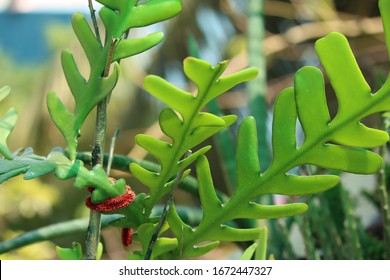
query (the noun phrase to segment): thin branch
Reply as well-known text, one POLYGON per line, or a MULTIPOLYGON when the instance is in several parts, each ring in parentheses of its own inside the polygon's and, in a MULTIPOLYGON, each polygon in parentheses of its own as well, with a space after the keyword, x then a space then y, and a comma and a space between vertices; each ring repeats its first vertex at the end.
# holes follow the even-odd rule
MULTIPOLYGON (((173 193, 174 189, 176 189, 180 183, 181 180, 184 172, 183 168, 178 174, 174 185, 170 191, 168 197, 167 201, 165 205, 158 224, 156 229, 152 236, 147 250, 145 256, 144 260, 149 260, 151 257, 152 252, 161 230, 166 220, 167 215, 169 211, 170 205, 172 204, 173 200, 173 193)), ((184 158, 186 158, 192 154, 190 150, 185 154, 184 158)))
MULTIPOLYGON (((107 109, 109 100, 109 96, 100 101, 97 105, 96 119, 95 130, 95 135, 94 144, 92 152, 92 165, 103 164, 103 159, 105 139, 107 124, 107 109)), ((97 211, 90 209, 90 220, 87 231, 86 240, 86 254, 85 259, 90 260, 95 260, 97 252, 98 245, 100 241, 101 223, 101 213, 97 211)), ((118 39, 112 39, 111 41, 107 59, 104 71, 102 75, 103 77, 107 77, 109 75, 110 67, 112 60, 112 56, 118 39)))
MULTIPOLYGON (((27 232, 16 237, 12 239, 0 243, 0 254, 1 254, 35 243, 52 239, 82 232, 84 232, 88 224, 88 217, 64 222, 62 222, 42 227, 32 231, 27 232)), ((110 223, 122 217, 122 215, 116 214, 114 215, 108 215, 103 217, 102 222, 102 228, 108 227, 110 223)))
POLYGON ((95 13, 96 11, 93 6, 92 1, 93 0, 88 0, 88 4, 92 21, 94 28, 96 37, 98 41, 99 41, 101 45, 102 43, 101 39, 98 25, 95 13))
MULTIPOLYGON (((378 189, 381 208, 383 224, 384 238, 385 255, 385 259, 390 259, 390 219, 389 198, 387 190, 387 183, 386 164, 384 163, 380 171, 379 183, 379 187, 378 189)), ((389 114, 388 113, 383 116, 382 120, 384 124, 385 130, 389 132, 390 124, 389 114)), ((387 156, 387 143, 380 148, 380 154, 384 160, 387 156)))

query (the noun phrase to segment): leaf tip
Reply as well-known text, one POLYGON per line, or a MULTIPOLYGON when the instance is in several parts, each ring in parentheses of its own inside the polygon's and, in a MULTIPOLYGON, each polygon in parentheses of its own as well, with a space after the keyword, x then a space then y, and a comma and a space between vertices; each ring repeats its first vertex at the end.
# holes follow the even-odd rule
POLYGON ((242 127, 242 129, 255 128, 256 126, 256 121, 254 117, 253 116, 249 116, 247 117, 241 122, 240 127, 242 127))
POLYGON ((251 68, 247 68, 246 70, 248 73, 248 80, 251 80, 257 77, 259 73, 259 69, 255 67, 249 67, 251 68))
POLYGON ((5 86, 1 88, 0 89, 0 101, 1 101, 9 95, 11 91, 11 88, 9 86, 5 86))
POLYGON ((319 39, 315 42, 315 48, 317 49, 322 47, 327 44, 332 43, 332 44, 342 42, 347 42, 347 40, 345 36, 341 33, 337 32, 332 32, 327 35, 326 36, 319 39))

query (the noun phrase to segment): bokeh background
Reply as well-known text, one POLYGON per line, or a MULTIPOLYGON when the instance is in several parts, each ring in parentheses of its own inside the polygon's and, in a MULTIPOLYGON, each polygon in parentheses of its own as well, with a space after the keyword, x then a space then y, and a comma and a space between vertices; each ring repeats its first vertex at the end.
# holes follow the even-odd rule
MULTIPOLYGON (((232 71, 248 67, 248 31, 251 0, 183 0, 183 12, 176 18, 149 28, 132 30, 129 36, 138 37, 156 30, 163 30, 166 38, 162 44, 145 53, 121 62, 121 77, 110 102, 107 140, 120 128, 114 152, 140 159, 151 159, 143 150, 134 145, 134 136, 140 132, 162 137, 156 121, 163 105, 148 95, 142 88, 142 80, 148 74, 158 74, 181 88, 189 88, 188 82, 182 74, 182 61, 186 56, 195 55, 214 64, 228 58, 232 71)), ((64 147, 64 141, 50 119, 45 103, 47 93, 53 89, 67 105, 73 102, 61 68, 60 51, 66 48, 71 49, 81 70, 85 73, 88 69, 87 62, 69 24, 74 11, 81 11, 88 17, 88 0, 59 1, 41 0, 0 0, 0 86, 9 85, 12 89, 11 95, 0 104, 0 109, 3 113, 10 107, 15 107, 19 115, 18 123, 9 139, 9 145, 13 151, 21 147, 33 147, 36 154, 47 155, 53 147, 64 147)), ((321 66, 314 49, 315 40, 333 31, 339 31, 347 36, 361 68, 374 91, 380 86, 389 69, 389 65, 377 0, 264 0, 264 27, 257 26, 263 38, 256 43, 265 59, 261 73, 265 80, 263 91, 269 118, 263 122, 268 126, 271 121, 272 104, 279 91, 293 84, 293 74, 304 65, 321 66)), ((384 246, 377 190, 378 176, 343 175, 343 187, 339 187, 323 196, 306 198, 312 205, 314 216, 273 222, 270 226, 271 235, 269 249, 276 259, 323 258, 343 259, 360 257, 349 240, 358 237, 364 258, 383 258, 384 246), (350 204, 349 210, 345 210, 345 202, 350 204)), ((73 188, 71 182, 59 182, 51 175, 25 182, 21 177, 11 179, 0 186, 0 243, 24 232, 54 223, 87 216, 84 200, 88 194, 73 188)), ((55 245, 69 247, 74 240, 83 243, 85 234, 81 233, 40 243, 0 255, 0 259, 56 259, 55 245)), ((237 114, 241 119, 251 113, 247 87, 242 86, 218 99, 218 108, 224 112, 237 114)), ((120 243, 120 231, 114 228, 102 231, 106 247, 104 258, 111 259, 125 258, 130 248, 123 248, 120 243)), ((213 177, 220 189, 229 192, 229 179, 218 146, 208 154, 213 163, 213 177)), ((93 143, 94 129, 94 113, 91 113, 83 127, 79 150, 89 152, 93 143)), ((234 258, 239 246, 226 245, 206 258, 234 258)), ((113 171, 113 176, 125 177, 137 193, 144 189, 126 172, 113 171)), ((328 102, 331 114, 335 114, 338 105, 328 86, 328 102)), ((179 192, 176 197, 179 203, 195 204, 190 196, 179 192)), ((374 126, 380 126, 380 117, 365 120, 374 126)), ((274 202, 283 203, 287 198, 274 196, 274 202)), ((230 131, 234 135, 236 126, 230 131)), ((94 1, 95 9, 100 7, 94 1)))

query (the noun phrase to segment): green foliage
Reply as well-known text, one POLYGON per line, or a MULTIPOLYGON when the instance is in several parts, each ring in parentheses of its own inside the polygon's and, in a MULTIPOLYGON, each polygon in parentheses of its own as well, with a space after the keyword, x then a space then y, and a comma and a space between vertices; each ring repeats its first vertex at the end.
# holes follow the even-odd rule
POLYGON ((26 148, 22 153, 16 152, 12 155, 12 160, 8 160, 4 158, 0 158, 0 181, 1 183, 11 178, 21 174, 25 174, 23 178, 27 180, 36 178, 53 171, 58 178, 64 180, 66 179, 75 178, 74 187, 79 188, 96 187, 92 194, 92 202, 97 203, 101 202, 109 198, 119 196, 125 192, 126 184, 124 180, 120 179, 114 182, 110 182, 102 166, 97 164, 92 170, 88 170, 84 165, 82 161, 78 160, 72 162, 66 157, 61 149, 55 149, 46 157, 39 156, 33 153, 32 148, 26 148))
POLYGON ((51 116, 54 122, 63 135, 67 145, 66 151, 71 160, 75 159, 79 135, 82 125, 90 111, 102 100, 111 94, 118 80, 119 70, 117 62, 121 59, 138 54, 147 50, 161 42, 164 36, 160 31, 141 38, 127 39, 125 37, 130 28, 147 26, 174 17, 181 9, 181 0, 163 1, 151 1, 138 5, 138 1, 128 0, 105 1, 101 0, 99 2, 105 5, 100 11, 100 15, 104 24, 106 32, 106 41, 103 45, 94 34, 84 16, 80 13, 73 14, 72 27, 88 59, 90 70, 89 79, 84 78, 79 71, 72 53, 68 50, 63 51, 61 58, 63 70, 68 84, 75 101, 75 108, 73 112, 66 108, 55 92, 50 92, 47 97, 47 105, 51 116), (114 71, 109 75, 110 64, 114 62, 114 71), (161 13, 161 9, 166 9, 164 13, 161 13))
MULTIPOLYGON (((138 228, 137 233, 134 237, 135 240, 140 242, 143 249, 143 251, 136 251, 129 255, 128 259, 139 260, 143 260, 146 253, 146 248, 148 248, 150 240, 151 240, 152 236, 156 231, 157 225, 152 223, 145 223, 138 228)), ((173 250, 177 247, 177 241, 175 238, 161 237, 156 242, 156 244, 152 253, 151 259, 157 259, 173 250)), ((167 231, 170 228, 166 226, 160 231, 163 233, 167 231)))
MULTIPOLYGON (((306 200, 310 210, 302 217, 295 217, 280 223, 281 229, 291 234, 292 225, 297 225, 300 230, 303 234, 303 239, 305 247, 305 254, 298 257, 307 259, 344 260, 354 260, 359 259, 372 260, 387 259, 385 254, 386 246, 378 234, 370 230, 371 225, 364 226, 356 214, 354 202, 347 190, 346 186, 340 184, 329 191, 311 196, 306 200)), ((297 257, 289 254, 287 246, 282 246, 281 252, 271 249, 268 253, 275 254, 276 259, 296 259, 297 257)))
MULTIPOLYGON (((166 20, 175 16, 180 12, 182 7, 181 0, 150 0, 138 5, 139 0, 96 0, 105 6, 100 10, 99 14, 106 28, 107 38, 119 38, 131 28, 142 27, 166 20)), ((146 46, 151 43, 145 40, 146 46)))
POLYGON ((261 228, 260 229, 260 234, 258 239, 257 245, 257 247, 255 253, 255 259, 258 260, 265 260, 267 257, 267 247, 268 235, 268 231, 267 227, 263 227, 261 228))
POLYGON ((72 246, 72 248, 63 248, 58 246, 56 247, 56 251, 59 257, 63 260, 82 260, 83 258, 82 247, 80 243, 73 243, 72 246))
MULTIPOLYGON (((94 187, 91 197, 93 203, 100 203, 107 199, 121 195, 125 192, 126 184, 123 179, 116 180, 114 184, 110 182, 102 166, 97 165, 90 171, 84 167, 82 162, 76 159, 78 140, 83 123, 90 112, 100 102, 109 96, 117 83, 119 72, 118 62, 122 59, 143 52, 160 43, 163 38, 163 33, 157 32, 141 38, 126 39, 130 28, 147 26, 174 17, 181 9, 181 0, 152 0, 141 3, 139 1, 129 0, 106 1, 100 0, 104 6, 99 12, 105 28, 105 43, 101 42, 98 26, 94 23, 95 35, 82 13, 75 13, 72 19, 72 26, 88 60, 90 69, 88 78, 82 76, 73 55, 69 50, 63 50, 61 57, 62 67, 71 92, 75 102, 73 111, 67 108, 58 97, 55 92, 50 92, 47 97, 47 106, 53 121, 64 137, 66 142, 66 148, 65 153, 56 149, 51 152, 47 158, 35 155, 30 147, 20 154, 18 150, 13 155, 6 144, 6 140, 16 121, 16 114, 13 109, 1 120, 3 125, 1 130, 0 151, 5 158, 0 160, 0 172, 2 181, 18 175, 25 173, 24 179, 31 179, 53 171, 59 179, 75 178, 74 187, 79 188, 94 187), (113 62, 113 70, 109 71, 113 62)), ((0 97, 5 97, 8 93, 8 88, 3 88, 0 93, 0 97)), ((142 195, 135 201, 141 201, 142 195)))
POLYGON ((226 226, 227 221, 244 218, 265 219, 290 216, 304 212, 308 206, 300 203, 277 206, 266 206, 255 203, 257 197, 266 194, 303 195, 318 193, 333 187, 339 182, 339 177, 335 175, 298 176, 289 173, 293 168, 308 164, 330 169, 335 169, 354 173, 369 174, 378 171, 382 165, 382 157, 366 149, 382 145, 388 141, 388 134, 383 131, 366 127, 360 121, 368 115, 390 109, 388 81, 374 96, 365 81, 344 36, 338 33, 333 33, 316 42, 316 49, 332 84, 339 102, 339 108, 334 120, 330 119, 325 96, 324 79, 319 69, 312 67, 304 67, 295 74, 295 86, 281 92, 275 104, 272 139, 273 159, 269 168, 262 173, 259 164, 257 140, 254 119, 246 118, 240 126, 237 151, 237 185, 233 194, 226 203, 222 203, 216 195, 207 160, 203 155, 197 162, 197 173, 201 203, 203 211, 203 219, 197 227, 193 228, 183 223, 172 206, 167 221, 179 242, 174 257, 192 257, 201 255, 216 247, 220 241, 242 241, 255 239, 258 234, 257 229, 239 229, 226 226), (305 133, 305 141, 299 147, 296 142, 296 125, 298 119, 305 133), (351 87, 354 91, 353 102, 351 102, 351 87))
POLYGON ((24 177, 25 180, 33 179, 55 170, 58 160, 64 154, 56 150, 54 150, 46 157, 39 156, 34 153, 32 148, 28 148, 24 150, 15 152, 12 156, 12 160, 0 158, 0 181, 1 183, 11 178, 20 174, 25 174, 24 177))
MULTIPOLYGON (((344 36, 338 33, 332 33, 316 42, 316 50, 337 96, 339 109, 335 118, 328 124, 327 129, 329 129, 329 137, 323 141, 333 142, 337 144, 346 146, 370 148, 382 145, 388 140, 388 134, 384 131, 368 128, 359 121, 370 115, 375 113, 389 110, 390 97, 388 93, 390 89, 390 81, 388 78, 382 87, 373 95, 371 90, 364 78, 358 66, 346 39, 344 36), (351 96, 351 89, 353 89, 353 96, 351 96)), ((363 159, 367 159, 367 162, 372 162, 374 167, 380 165, 379 159, 372 153, 369 152, 361 158, 360 165, 363 159)), ((324 113, 324 122, 328 121, 324 113)), ((340 169, 346 169, 343 165, 340 169)), ((359 167, 349 166, 355 169, 359 167)), ((363 165, 362 168, 367 167, 363 165)))
MULTIPOLYGON (((53 171, 61 180, 76 177, 74 187, 79 188, 95 186, 95 190, 92 194, 92 201, 96 203, 123 194, 125 190, 125 180, 119 180, 113 184, 109 182, 104 170, 100 165, 88 172, 81 161, 75 161, 78 139, 82 125, 90 111, 102 100, 110 95, 117 82, 119 73, 118 60, 146 51, 161 42, 164 35, 160 32, 150 34, 142 38, 126 39, 125 34, 130 28, 145 26, 168 19, 176 15, 181 9, 181 1, 148 1, 142 4, 132 0, 118 0, 116 1, 99 1, 105 5, 100 12, 106 31, 106 44, 102 44, 95 35, 84 16, 80 13, 75 13, 72 19, 72 27, 87 57, 90 68, 89 79, 84 78, 80 73, 72 53, 68 49, 62 52, 61 59, 63 70, 68 84, 75 101, 75 108, 73 112, 68 109, 53 91, 47 95, 47 106, 53 121, 64 136, 67 146, 65 152, 69 160, 56 148, 46 158, 34 154, 31 148, 25 150, 21 155, 18 151, 12 154, 7 145, 6 140, 15 124, 17 118, 16 111, 12 108, 1 120, 0 152, 6 157, 0 161, 2 181, 26 172, 24 179, 31 179, 53 171), (114 68, 111 74, 107 73, 111 63, 114 63, 114 68), (167 9, 165 13, 160 13, 161 9, 167 9)), ((9 93, 9 88, 3 87, 0 93, 1 100, 9 93)))
POLYGON ((90 66, 90 77, 88 81, 80 74, 73 56, 71 52, 67 50, 63 51, 61 58, 63 68, 66 79, 75 101, 75 108, 74 112, 69 111, 54 92, 49 93, 47 99, 47 103, 50 114, 54 122, 65 138, 67 145, 67 153, 71 159, 74 159, 77 147, 77 142, 82 124, 90 111, 104 98, 109 95, 115 86, 118 78, 119 67, 114 65, 114 72, 108 77, 101 78, 101 76, 105 69, 110 50, 110 44, 103 48, 95 37, 86 20, 82 14, 78 13, 73 16, 72 23, 73 28, 87 56, 90 66))
MULTIPOLYGON (((82 260, 83 258, 83 254, 82 247, 80 243, 73 243, 71 248, 63 248, 58 246, 56 247, 56 251, 61 260, 82 260)), ((96 259, 100 261, 103 251, 103 244, 99 242, 98 249, 98 253, 96 259)))
POLYGON ((117 180, 114 182, 110 182, 108 177, 102 166, 99 164, 95 165, 92 170, 88 170, 84 165, 82 161, 78 160, 74 162, 68 161, 61 163, 57 162, 56 170, 54 170, 55 174, 58 178, 63 180, 75 177, 74 183, 74 187, 81 189, 90 187, 94 187, 91 197, 93 203, 99 203, 109 198, 116 197, 121 195, 125 193, 126 187, 126 182, 122 179, 117 180))
POLYGON ((186 75, 198 88, 196 96, 175 87, 158 76, 148 76, 144 82, 145 89, 171 107, 165 109, 161 112, 159 120, 162 131, 171 139, 171 143, 158 140, 146 135, 137 135, 136 143, 145 149, 158 159, 161 167, 160 172, 152 172, 135 163, 130 164, 130 171, 134 176, 150 189, 150 194, 145 202, 146 208, 146 218, 150 215, 151 210, 160 199, 172 189, 174 181, 170 179, 181 170, 184 170, 200 156, 206 153, 210 146, 203 147, 189 156, 183 159, 184 154, 224 128, 230 125, 236 120, 236 116, 227 116, 221 117, 201 111, 211 100, 217 97, 236 85, 249 80, 257 75, 257 70, 252 68, 224 77, 220 77, 227 66, 227 62, 222 62, 214 67, 205 61, 193 58, 187 58, 184 62, 184 71, 186 75))
POLYGON ((173 207, 167 219, 169 224, 179 241, 178 249, 175 253, 175 257, 190 257, 202 255, 219 245, 219 241, 247 241, 257 239, 260 233, 260 229, 244 229, 234 228, 226 225, 227 222, 235 219, 248 218, 259 219, 283 217, 302 213, 307 209, 306 205, 301 203, 276 206, 266 206, 258 204, 252 201, 257 195, 256 190, 259 186, 257 185, 254 176, 258 176, 258 157, 256 151, 241 153, 245 149, 244 146, 257 150, 255 129, 255 124, 253 118, 247 118, 240 127, 237 154, 238 159, 237 168, 238 182, 242 183, 237 185, 236 190, 228 201, 223 204, 216 195, 207 158, 201 157, 197 163, 197 176, 199 184, 200 199, 203 211, 203 218, 201 222, 197 227, 193 228, 183 223, 173 207), (198 244, 205 241, 214 241, 200 247, 198 244), (248 155, 254 156, 251 160, 248 155))
POLYGON ((257 249, 258 245, 257 243, 254 243, 245 250, 240 258, 240 260, 251 260, 254 254, 256 249, 257 249))
MULTIPOLYGON (((272 128, 272 160, 265 170, 260 167, 258 138, 255 118, 246 117, 239 126, 236 154, 235 186, 232 195, 222 198, 217 194, 206 153, 211 147, 201 143, 236 122, 236 116, 219 116, 203 111, 206 106, 222 94, 239 84, 254 79, 258 73, 258 69, 250 68, 225 76, 221 76, 228 66, 226 60, 214 66, 204 61, 190 57, 183 61, 184 73, 197 89, 195 95, 178 88, 159 77, 151 75, 144 80, 144 88, 169 107, 160 112, 159 123, 162 131, 170 140, 164 141, 142 134, 136 136, 136 143, 158 160, 158 170, 150 170, 134 161, 129 167, 132 175, 148 188, 149 192, 138 194, 133 202, 126 207, 113 212, 122 216, 111 225, 135 229, 134 239, 141 243, 141 250, 130 255, 128 259, 144 259, 154 235, 159 234, 150 258, 188 258, 201 256, 214 249, 222 242, 258 241, 244 252, 242 259, 266 259, 267 229, 238 227, 236 221, 243 219, 272 219, 303 214, 309 207, 304 203, 289 203, 282 205, 265 205, 259 200, 262 196, 272 194, 303 196, 325 192, 340 182, 340 176, 330 173, 299 176, 291 170, 305 166, 363 174, 375 173, 383 166, 383 159, 371 150, 386 143, 389 137, 385 131, 368 127, 360 121, 375 113, 390 110, 390 78, 374 95, 363 76, 345 37, 338 33, 332 33, 316 42, 316 50, 338 100, 338 111, 334 118, 330 117, 326 99, 324 77, 320 70, 314 67, 304 67, 295 73, 294 88, 287 88, 280 93, 275 103, 272 128), (158 222, 165 212, 153 217, 153 211, 179 181, 189 176, 191 164, 195 164, 202 217, 197 224, 185 221, 174 203, 170 204, 167 219, 160 230, 158 222), (302 126, 305 137, 303 143, 297 143, 296 127, 298 123, 302 126), (188 155, 188 150, 197 150, 188 155)), ((88 59, 90 70, 88 80, 81 75, 71 52, 63 51, 61 58, 64 74, 75 101, 74 112, 70 111, 53 91, 47 95, 47 105, 52 119, 66 140, 66 152, 54 148, 47 157, 35 155, 31 148, 11 153, 6 141, 16 121, 16 112, 11 109, 0 121, 0 151, 4 157, 0 159, 0 183, 21 173, 29 180, 52 171, 60 179, 74 178, 74 188, 94 187, 91 200, 96 204, 125 193, 126 183, 122 178, 111 183, 102 166, 97 164, 89 171, 80 160, 76 160, 77 139, 85 118, 96 105, 111 94, 117 82, 119 73, 118 62, 122 59, 142 52, 161 42, 163 35, 158 32, 136 39, 127 39, 126 33, 132 28, 145 26, 171 18, 181 10, 181 1, 169 0, 152 0, 140 2, 136 0, 99 0, 104 6, 99 13, 106 31, 104 44, 98 39, 82 14, 76 13, 72 20, 73 29, 88 59)), ((348 200, 344 195, 342 202, 355 249, 360 247, 357 226, 349 210, 348 200)), ((56 248, 61 259, 83 259, 80 243, 71 248, 56 248)), ((389 43, 389 1, 382 1, 380 6, 389 43)), ((308 231, 311 256, 315 258, 314 243, 308 231)), ((0 90, 0 101, 10 92, 7 87, 0 90)), ((299 220, 303 230, 309 230, 309 224, 299 220)), ((362 257, 360 251, 355 255, 362 257)))
POLYGON ((254 243, 251 245, 245 250, 240 258, 240 260, 251 260, 254 256, 254 259, 259 260, 266 260, 267 252, 267 243, 268 231, 266 227, 262 227, 259 231, 260 231, 258 242, 254 243))
MULTIPOLYGON (((12 159, 12 155, 11 152, 8 147, 6 142, 9 135, 13 129, 16 123, 17 119, 17 114, 15 109, 11 107, 5 115, 0 118, 0 152, 4 157, 8 159, 12 159)), ((9 87, 5 86, 0 89, 0 102, 9 95, 10 91, 9 87)))

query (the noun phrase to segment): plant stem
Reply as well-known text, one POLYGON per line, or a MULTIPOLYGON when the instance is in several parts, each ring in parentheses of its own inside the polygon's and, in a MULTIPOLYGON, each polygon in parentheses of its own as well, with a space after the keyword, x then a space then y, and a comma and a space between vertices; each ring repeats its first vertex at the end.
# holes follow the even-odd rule
POLYGON ((255 260, 266 260, 267 254, 267 245, 268 235, 268 231, 267 227, 264 227, 260 229, 261 231, 259 236, 258 245, 258 246, 255 253, 255 260))
POLYGON ((300 227, 301 233, 304 239, 305 247, 306 259, 309 260, 315 260, 320 258, 316 254, 312 231, 310 227, 310 224, 307 215, 303 215, 305 216, 297 216, 296 219, 300 227))
MULTIPOLYGON (((385 259, 390 259, 390 214, 389 203, 390 203, 388 194, 387 190, 386 169, 386 165, 384 162, 382 169, 380 170, 379 187, 379 195, 382 214, 383 224, 384 237, 385 255, 385 259)), ((384 160, 386 159, 387 151, 387 147, 385 143, 380 149, 380 154, 384 160)), ((389 116, 385 115, 383 118, 384 125, 386 130, 388 131, 390 122, 389 121, 389 116)))
MULTIPOLYGON (((97 105, 96 128, 95 142, 94 144, 92 156, 92 165, 94 166, 97 164, 102 164, 102 157, 105 139, 106 126, 107 120, 107 106, 108 100, 106 98, 97 105)), ((97 211, 90 209, 90 218, 86 238, 86 254, 85 259, 90 260, 95 260, 97 251, 98 245, 100 241, 101 221, 101 213, 97 211)))
MULTIPOLYGON (((12 239, 0 243, 0 254, 2 254, 31 244, 56 238, 70 235, 72 234, 84 232, 87 226, 88 222, 87 218, 83 218, 74 220, 62 222, 42 227, 22 234, 12 239)), ((107 215, 103 217, 102 222, 102 227, 108 227, 110 223, 122 217, 122 215, 116 214, 114 215, 107 215)))
POLYGON ((88 0, 88 4, 92 21, 93 23, 94 28, 96 37, 101 44, 101 39, 96 17, 95 12, 96 11, 93 6, 92 1, 93 0, 88 0))
MULTIPOLYGON (((168 199, 163 209, 159 222, 155 231, 150 241, 149 245, 145 254, 145 260, 149 260, 151 258, 152 252, 161 230, 166 220, 167 215, 169 211, 170 206, 173 202, 173 193, 174 189, 176 189, 180 183, 183 176, 184 170, 183 168, 178 174, 174 185, 172 189, 170 190, 169 194, 168 199)), ((184 158, 186 158, 192 154, 190 150, 185 154, 184 158)))
MULTIPOLYGON (((103 159, 105 140, 106 131, 107 125, 107 110, 109 99, 109 95, 96 105, 97 107, 95 129, 95 133, 94 144, 92 151, 92 165, 103 164, 103 159)), ((86 238, 86 253, 85 260, 95 260, 97 252, 98 245, 100 241, 101 221, 101 213, 97 211, 90 209, 90 218, 86 238)), ((110 67, 112 60, 112 55, 117 41, 116 39, 112 39, 105 68, 102 76, 106 78, 109 74, 110 67)))
POLYGON ((341 190, 341 191, 343 206, 346 218, 346 222, 347 240, 350 243, 348 244, 353 254, 352 259, 357 260, 362 260, 363 256, 362 249, 358 233, 357 228, 355 217, 349 200, 348 193, 346 190, 341 190))
MULTIPOLYGON (((0 255, 16 249, 39 242, 85 232, 88 225, 89 219, 87 218, 82 218, 68 221, 60 222, 42 227, 19 235, 11 239, 6 240, 0 243, 0 255)), ((194 226, 198 225, 202 219, 203 213, 199 207, 191 206, 182 206, 178 205, 176 209, 181 219, 187 224, 194 226)), ((120 219, 124 216, 120 214, 112 214, 108 215, 103 215, 102 218, 101 227, 104 228, 111 226, 111 223, 120 219)), ((157 205, 153 210, 154 216, 162 215, 164 206, 162 205, 157 205)), ((240 227, 237 223, 233 223, 229 226, 240 227)))

